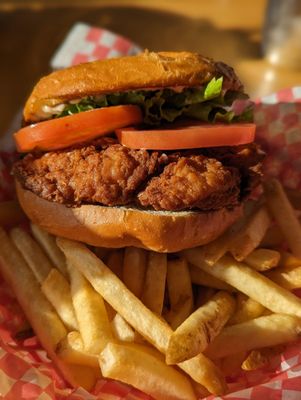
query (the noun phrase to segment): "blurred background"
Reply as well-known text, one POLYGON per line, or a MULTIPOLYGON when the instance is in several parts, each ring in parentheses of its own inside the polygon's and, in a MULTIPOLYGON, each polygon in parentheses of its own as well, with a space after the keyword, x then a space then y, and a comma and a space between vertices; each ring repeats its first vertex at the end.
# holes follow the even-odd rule
POLYGON ((39 77, 50 71, 50 60, 67 33, 76 22, 83 22, 110 30, 127 37, 141 47, 153 50, 185 50, 196 51, 219 60, 223 60, 234 67, 252 98, 269 94, 280 89, 301 84, 301 0, 118 0, 9 0, 0 0, 0 66, 1 86, 0 109, 0 135, 6 130, 14 116, 23 104, 32 87, 39 77))

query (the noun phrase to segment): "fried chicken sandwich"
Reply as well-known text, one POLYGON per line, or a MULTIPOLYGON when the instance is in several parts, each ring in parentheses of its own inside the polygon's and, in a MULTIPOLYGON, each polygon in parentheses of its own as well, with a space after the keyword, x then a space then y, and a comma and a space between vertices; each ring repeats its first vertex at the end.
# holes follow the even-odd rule
POLYGON ((146 52, 135 56, 92 62, 54 72, 40 80, 29 97, 24 110, 24 126, 14 135, 18 151, 23 155, 13 168, 20 203, 31 220, 53 234, 81 241, 96 246, 114 247, 137 246, 161 252, 173 252, 207 243, 215 239, 240 216, 243 201, 260 180, 260 165, 262 154, 254 142, 255 126, 252 121, 252 105, 233 69, 221 62, 215 62, 198 54, 183 52, 146 52))

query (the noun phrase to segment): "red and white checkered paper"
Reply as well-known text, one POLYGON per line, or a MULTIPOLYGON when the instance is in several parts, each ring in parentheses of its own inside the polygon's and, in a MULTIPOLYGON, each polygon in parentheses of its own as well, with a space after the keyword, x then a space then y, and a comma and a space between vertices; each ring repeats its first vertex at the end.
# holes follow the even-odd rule
MULTIPOLYGON (((71 389, 62 378, 51 362, 35 337, 24 340, 16 340, 15 334, 24 328, 25 318, 12 293, 0 277, 0 398, 4 400, 59 400, 63 399, 76 400, 84 399, 89 400, 117 400, 121 399, 136 400, 150 400, 150 397, 129 386, 109 380, 100 379, 92 393, 88 393, 81 388, 71 389)), ((301 189, 301 87, 294 87, 260 99, 256 102, 255 115, 257 126, 257 139, 268 153, 264 168, 267 176, 276 176, 288 187, 301 189)), ((280 356, 276 357, 270 365, 258 371, 242 372, 235 376, 228 377, 227 380, 232 393, 222 397, 211 396, 208 400, 219 399, 237 400, 244 399, 260 400, 264 399, 291 400, 301 400, 301 342, 291 346, 280 356)), ((130 42, 107 31, 78 23, 71 31, 52 61, 52 66, 56 68, 63 67, 80 62, 115 55, 134 54, 139 48, 130 42)), ((10 138, 6 137, 0 141, 0 201, 10 200, 14 195, 12 180, 9 172, 12 163, 16 156, 10 138)))

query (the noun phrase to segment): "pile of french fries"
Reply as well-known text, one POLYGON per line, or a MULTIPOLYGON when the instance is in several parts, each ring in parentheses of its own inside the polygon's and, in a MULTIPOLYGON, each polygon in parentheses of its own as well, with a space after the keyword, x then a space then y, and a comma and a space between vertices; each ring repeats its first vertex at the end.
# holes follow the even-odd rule
POLYGON ((301 203, 297 201, 298 194, 291 192, 292 203, 277 179, 265 183, 264 193, 259 200, 246 202, 244 215, 220 237, 208 245, 183 251, 177 254, 164 254, 131 247, 123 249, 91 248, 79 242, 53 237, 32 223, 30 233, 19 227, 6 231, 0 227, 0 269, 4 277, 12 287, 32 327, 46 350, 71 385, 91 390, 99 377, 112 378, 133 386, 159 400, 190 400, 204 397, 211 393, 219 396, 228 392, 225 376, 234 375, 242 370, 253 370, 264 366, 276 355, 283 351, 286 344, 297 340, 301 334, 301 301, 291 290, 301 287, 301 226, 297 216, 301 203))

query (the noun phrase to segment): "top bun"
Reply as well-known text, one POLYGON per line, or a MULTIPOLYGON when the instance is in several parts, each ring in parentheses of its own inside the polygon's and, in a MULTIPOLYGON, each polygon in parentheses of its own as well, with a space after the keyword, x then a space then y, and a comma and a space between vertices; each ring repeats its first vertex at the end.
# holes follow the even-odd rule
POLYGON ((184 52, 161 52, 157 53, 146 51, 138 55, 119 58, 115 58, 81 64, 62 70, 54 72, 40 80, 35 87, 26 103, 24 111, 24 119, 25 123, 40 121, 43 106, 54 106, 67 101, 95 95, 139 89, 151 89, 167 87, 191 87, 201 85, 206 83, 216 76, 222 76, 231 81, 239 82, 232 69, 224 64, 215 62, 196 53, 184 52))

